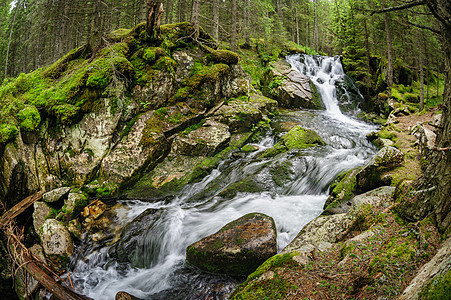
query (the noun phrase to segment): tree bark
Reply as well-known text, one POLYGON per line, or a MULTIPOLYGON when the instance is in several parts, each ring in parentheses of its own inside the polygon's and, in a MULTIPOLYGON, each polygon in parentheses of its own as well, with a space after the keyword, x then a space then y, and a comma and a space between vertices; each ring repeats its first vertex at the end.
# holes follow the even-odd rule
MULTIPOLYGON (((384 12, 384 19, 386 35, 387 47, 387 58, 388 62, 387 77, 388 93, 390 97, 391 95, 391 88, 393 84, 393 69, 392 48, 392 43, 391 39, 390 26, 387 12, 384 12)), ((385 10, 385 1, 382 1, 382 6, 385 10)))
POLYGON ((148 10, 147 14, 146 31, 149 38, 150 39, 154 38, 154 37, 158 39, 160 38, 160 29, 161 19, 164 13, 163 6, 162 2, 159 2, 147 0, 147 6, 148 10))
POLYGON ((423 53, 422 48, 423 46, 421 40, 421 35, 419 29, 416 29, 416 32, 417 46, 419 50, 419 57, 418 61, 420 85, 420 105, 419 109, 421 112, 424 108, 424 73, 423 69, 424 65, 423 60, 423 53))
POLYGON ((6 80, 7 76, 8 66, 9 60, 9 56, 11 43, 12 39, 12 35, 14 27, 16 16, 22 1, 18 1, 16 4, 15 10, 14 12, 13 19, 11 23, 11 27, 9 35, 7 50, 6 55, 5 64, 4 77, 6 80))
POLYGON ((232 0, 231 20, 231 36, 230 47, 232 51, 236 51, 237 49, 237 16, 236 18, 237 12, 237 0, 232 0))
POLYGON ((191 23, 194 29, 194 39, 198 39, 199 35, 199 25, 200 7, 200 0, 193 0, 192 5, 191 23))

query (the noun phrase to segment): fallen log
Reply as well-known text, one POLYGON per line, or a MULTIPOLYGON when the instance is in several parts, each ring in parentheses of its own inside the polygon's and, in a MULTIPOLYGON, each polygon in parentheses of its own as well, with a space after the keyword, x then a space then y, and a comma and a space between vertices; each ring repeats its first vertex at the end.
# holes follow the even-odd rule
POLYGON ((18 236, 13 231, 14 218, 21 214, 23 212, 35 202, 41 199, 44 193, 43 190, 26 198, 2 215, 0 219, 0 228, 4 233, 8 241, 8 247, 13 260, 17 264, 19 268, 23 268, 44 287, 58 298, 68 300, 92 300, 91 298, 78 294, 74 291, 56 281, 47 271, 43 270, 42 266, 48 269, 42 261, 32 255, 30 251, 23 245, 18 236))
POLYGON ((43 198, 44 191, 40 191, 26 198, 17 204, 5 213, 3 215, 0 219, 0 229, 1 229, 12 221, 12 220, 23 212, 35 202, 43 198))
POLYGON ((9 239, 11 254, 18 265, 23 268, 33 277, 44 287, 55 296, 60 299, 75 300, 90 300, 91 298, 78 294, 69 288, 64 286, 59 283, 51 276, 38 265, 45 264, 39 260, 31 254, 27 248, 22 244, 17 236, 13 234, 8 229, 7 234, 9 239))

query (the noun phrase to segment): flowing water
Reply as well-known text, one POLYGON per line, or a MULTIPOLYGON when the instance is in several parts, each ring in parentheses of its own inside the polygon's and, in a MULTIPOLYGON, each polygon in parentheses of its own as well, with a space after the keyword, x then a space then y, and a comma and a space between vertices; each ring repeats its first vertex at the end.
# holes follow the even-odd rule
POLYGON ((223 299, 244 279, 208 274, 200 271, 185 263, 185 248, 190 244, 216 231, 229 222, 251 212, 262 212, 274 218, 278 233, 278 249, 283 249, 297 234, 303 226, 321 213, 331 182, 338 173, 362 165, 374 154, 376 149, 367 141, 365 135, 377 128, 354 118, 352 107, 361 97, 345 74, 338 58, 302 55, 298 54, 286 57, 293 68, 309 76, 315 84, 326 107, 325 111, 307 110, 285 111, 275 118, 271 132, 257 145, 260 150, 244 156, 234 154, 200 182, 186 186, 180 194, 173 199, 151 203, 133 200, 120 201, 124 205, 116 210, 115 225, 124 226, 122 240, 116 241, 112 238, 100 244, 87 242, 78 248, 76 257, 72 262, 72 280, 79 291, 95 299, 113 299, 118 291, 124 291, 143 299, 203 299, 207 297, 223 299), (328 145, 283 154, 272 158, 257 158, 261 152, 274 145, 285 132, 296 125, 315 130, 328 145), (239 193, 230 199, 218 195, 232 183, 247 181, 260 188, 261 192, 239 193), (341 113, 340 106, 347 107, 348 114, 341 113))

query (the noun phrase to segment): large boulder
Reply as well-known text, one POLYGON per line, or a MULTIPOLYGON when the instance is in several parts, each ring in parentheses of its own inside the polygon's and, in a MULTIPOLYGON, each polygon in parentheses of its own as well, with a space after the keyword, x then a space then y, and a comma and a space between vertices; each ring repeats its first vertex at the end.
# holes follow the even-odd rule
POLYGON ((266 260, 277 253, 276 230, 274 220, 269 216, 259 213, 250 213, 226 225, 217 232, 198 241, 187 247, 186 252, 186 257, 188 262, 208 272, 235 275, 247 275, 251 273, 261 264, 266 260))
POLYGON ((382 181, 381 176, 384 171, 392 169, 396 167, 401 166, 404 161, 404 156, 403 152, 393 147, 389 146, 383 148, 377 152, 375 156, 356 174, 356 185, 358 191, 363 192, 373 189, 384 184, 382 181))
POLYGON ((288 151, 294 149, 305 149, 311 147, 322 145, 327 145, 315 131, 309 129, 305 129, 299 126, 295 126, 288 132, 284 135, 278 143, 264 152, 261 157, 272 157, 280 153, 288 151))
POLYGON ((357 196, 350 200, 349 204, 342 208, 342 213, 338 213, 333 215, 321 216, 313 220, 304 227, 293 241, 282 250, 282 254, 297 251, 301 253, 312 252, 313 250, 324 251, 330 248, 333 244, 342 240, 353 226, 359 222, 358 215, 362 213, 363 208, 379 206, 390 206, 386 199, 390 199, 394 193, 395 187, 388 186, 384 186, 357 196))
POLYGON ((69 232, 64 225, 64 224, 54 219, 47 219, 41 227, 39 231, 39 234, 44 251, 45 256, 51 266, 58 270, 63 270, 67 263, 74 250, 73 242, 71 236, 69 232))
POLYGON ((265 96, 276 99, 281 107, 291 108, 294 107, 299 107, 317 109, 324 109, 324 105, 321 100, 315 86, 306 75, 304 75, 297 71, 292 69, 290 65, 285 60, 281 60, 271 64, 272 68, 265 74, 264 87, 265 85, 264 92, 265 96))

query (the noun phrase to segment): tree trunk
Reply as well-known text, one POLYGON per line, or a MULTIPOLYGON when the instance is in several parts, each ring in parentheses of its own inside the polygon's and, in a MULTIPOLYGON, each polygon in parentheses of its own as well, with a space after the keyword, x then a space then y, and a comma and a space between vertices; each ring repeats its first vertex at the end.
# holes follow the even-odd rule
POLYGON ((451 143, 451 76, 450 72, 451 68, 451 2, 448 0, 424 0, 432 13, 441 22, 440 34, 444 56, 445 74, 445 87, 443 97, 443 102, 444 106, 441 120, 440 129, 437 133, 435 148, 427 154, 426 159, 429 163, 425 168, 418 189, 419 195, 411 202, 405 205, 412 212, 406 216, 414 221, 425 217, 430 214, 433 217, 438 228, 442 232, 450 232, 451 228, 451 153, 450 149, 451 143))
POLYGON ((15 11, 14 12, 13 19, 11 23, 11 27, 9 35, 7 50, 6 54, 5 63, 4 77, 6 80, 7 76, 9 59, 10 48, 12 39, 12 35, 14 27, 15 21, 17 14, 18 11, 21 4, 21 0, 16 3, 15 11))
POLYGON ((163 6, 162 2, 159 2, 147 0, 147 6, 148 10, 147 14, 146 31, 149 38, 150 39, 154 38, 154 37, 158 39, 160 38, 160 29, 161 19, 164 13, 163 6))
MULTIPOLYGON (((392 44, 390 30, 389 21, 387 12, 384 12, 384 19, 386 35, 387 45, 387 58, 388 62, 387 77, 388 93, 390 97, 391 95, 391 88, 393 84, 393 69, 392 48, 392 44)), ((386 8, 385 3, 385 1, 382 1, 382 6, 384 9, 386 8)))
POLYGON ((318 36, 319 32, 318 28, 317 11, 317 0, 314 0, 314 36, 313 44, 315 51, 318 51, 319 38, 318 36))
POLYGON ((421 37, 420 30, 416 28, 416 32, 417 46, 419 50, 419 57, 418 62, 420 81, 420 105, 419 109, 421 112, 424 108, 424 73, 423 69, 424 65, 423 60, 423 55, 421 37))
POLYGON ((231 36, 230 47, 232 51, 236 51, 237 49, 237 4, 237 0, 232 0, 231 20, 231 36))
POLYGON ((299 21, 298 10, 296 6, 295 12, 296 16, 295 15, 296 29, 295 37, 296 39, 296 44, 299 44, 300 43, 299 30, 299 21))
POLYGON ((193 0, 192 5, 191 23, 194 29, 194 39, 198 39, 199 35, 199 25, 200 7, 200 0, 193 0))

